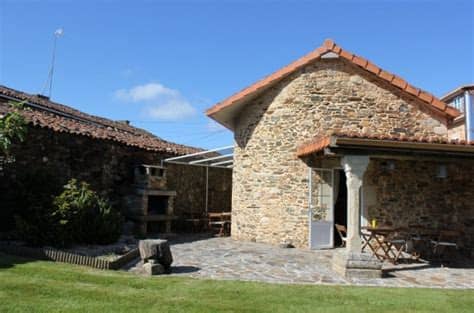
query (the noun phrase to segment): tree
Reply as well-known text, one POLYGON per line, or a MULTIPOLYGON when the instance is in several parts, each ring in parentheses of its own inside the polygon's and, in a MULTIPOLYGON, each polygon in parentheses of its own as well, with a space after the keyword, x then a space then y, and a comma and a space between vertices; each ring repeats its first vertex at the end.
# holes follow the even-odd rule
POLYGON ((23 108, 26 101, 20 102, 9 102, 9 104, 13 109, 4 115, 0 117, 0 157, 9 157, 9 153, 12 143, 16 141, 22 142, 25 138, 27 130, 27 123, 25 119, 20 112, 23 108))
MULTIPOLYGON (((6 105, 10 106, 5 114, 0 113, 0 232, 11 229, 14 224, 12 207, 13 208, 16 201, 13 196, 17 190, 11 187, 13 182, 8 179, 4 179, 5 171, 4 166, 15 161, 10 152, 11 147, 14 142, 21 141, 25 139, 27 129, 26 125, 26 121, 20 113, 25 102, 11 102, 6 105)), ((5 108, 3 104, 1 108, 5 108)))

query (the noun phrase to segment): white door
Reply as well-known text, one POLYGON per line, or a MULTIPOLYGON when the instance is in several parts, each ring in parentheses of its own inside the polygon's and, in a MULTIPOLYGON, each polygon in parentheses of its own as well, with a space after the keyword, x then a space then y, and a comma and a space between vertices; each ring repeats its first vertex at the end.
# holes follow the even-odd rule
POLYGON ((334 182, 332 169, 310 168, 309 185, 310 218, 310 248, 314 249, 333 248, 333 232, 334 228, 333 213, 333 188, 334 182))

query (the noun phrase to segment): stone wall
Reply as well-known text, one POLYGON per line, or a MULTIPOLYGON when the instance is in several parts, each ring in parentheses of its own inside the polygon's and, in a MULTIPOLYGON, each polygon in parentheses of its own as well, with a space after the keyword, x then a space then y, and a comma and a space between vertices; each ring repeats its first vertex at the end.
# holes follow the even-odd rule
POLYGON ((375 81, 366 73, 340 60, 321 60, 293 74, 248 104, 236 120, 233 193, 232 204, 232 236, 237 239, 273 243, 291 242, 297 247, 308 247, 308 166, 295 155, 297 147, 318 135, 331 133, 335 131, 348 131, 362 133, 400 134, 446 138, 447 128, 443 121, 434 118, 426 112, 426 108, 414 99, 405 97, 388 85, 375 81))
MULTIPOLYGON (((175 214, 180 215, 192 214, 195 216, 203 216, 205 212, 206 176, 206 168, 199 166, 187 166, 175 164, 167 164, 167 174, 168 188, 177 191, 177 196, 175 199, 175 214)), ((208 212, 221 212, 225 211, 229 212, 231 209, 232 174, 232 169, 216 168, 209 168, 208 179, 208 212)))
MULTIPOLYGON (((24 143, 13 147, 12 152, 16 159, 14 163, 6 164, 4 171, 0 171, 0 217, 3 225, 12 225, 13 206, 8 199, 13 192, 12 188, 26 172, 35 173, 40 169, 55 177, 54 181, 46 181, 45 184, 56 184, 63 186, 71 177, 87 182, 102 195, 110 199, 113 205, 123 210, 127 207, 127 196, 135 192, 134 181, 134 165, 145 164, 160 165, 162 159, 171 156, 165 154, 148 151, 127 146, 110 141, 93 139, 89 137, 55 132, 48 129, 36 127, 29 127, 27 137, 24 143)), ((203 168, 177 165, 171 165, 167 175, 169 185, 167 189, 175 190, 177 194, 174 207, 178 215, 195 210, 204 210, 204 192, 205 184, 203 172, 203 168)), ((210 206, 217 208, 223 208, 230 211, 231 187, 231 171, 227 169, 211 169, 210 174, 209 186, 210 194, 210 206)))
POLYGON ((392 171, 383 166, 385 160, 371 159, 364 177, 364 189, 369 190, 375 196, 365 201, 369 221, 375 218, 379 224, 390 225, 397 227, 405 227, 411 224, 420 225, 430 228, 457 230, 462 232, 462 237, 460 241, 466 247, 474 248, 474 160, 469 160, 441 163, 447 165, 448 178, 436 178, 439 161, 411 160, 400 161, 393 160, 395 166, 392 171))

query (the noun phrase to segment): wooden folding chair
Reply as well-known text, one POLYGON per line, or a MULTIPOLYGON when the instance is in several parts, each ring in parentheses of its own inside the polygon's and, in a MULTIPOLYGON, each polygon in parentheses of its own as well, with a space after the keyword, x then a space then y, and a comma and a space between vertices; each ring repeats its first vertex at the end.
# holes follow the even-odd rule
POLYGON ((209 229, 215 233, 217 233, 217 236, 222 236, 229 235, 230 233, 230 213, 228 212, 224 212, 220 213, 208 213, 208 221, 209 229))
POLYGON ((345 247, 346 246, 347 238, 347 230, 345 226, 337 224, 335 224, 335 227, 338 234, 342 242, 341 247, 345 247))
POLYGON ((438 257, 441 262, 441 258, 446 251, 446 249, 458 249, 458 242, 460 235, 460 231, 447 230, 443 230, 439 232, 439 236, 435 239, 431 241, 432 249, 432 253, 433 257, 438 257))
POLYGON ((407 231, 401 227, 400 229, 396 229, 395 232, 391 233, 388 237, 384 239, 386 243, 389 248, 388 254, 391 255, 390 261, 394 264, 397 264, 399 260, 403 253, 407 251, 407 241, 408 243, 407 236, 403 233, 407 231))

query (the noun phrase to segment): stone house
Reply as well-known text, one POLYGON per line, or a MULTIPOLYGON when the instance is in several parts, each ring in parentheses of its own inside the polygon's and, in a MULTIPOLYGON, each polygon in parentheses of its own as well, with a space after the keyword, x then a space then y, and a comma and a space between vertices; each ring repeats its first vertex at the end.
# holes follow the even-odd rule
POLYGON ((346 225, 348 230, 348 251, 360 252, 360 227, 375 219, 379 225, 406 226, 414 224, 430 227, 462 230, 461 244, 467 249, 474 247, 474 142, 465 140, 465 119, 462 112, 427 92, 413 86, 403 79, 382 69, 373 63, 342 48, 331 40, 326 40, 321 47, 210 108, 206 114, 232 131, 235 141, 234 156, 232 204, 232 237, 236 239, 277 244, 287 243, 304 248, 331 248, 335 246, 334 223, 346 225))
MULTIPOLYGON (((71 178, 87 182, 104 196, 110 199, 113 205, 120 208, 125 212, 129 212, 134 204, 132 199, 137 193, 136 169, 143 164, 161 167, 163 159, 195 152, 199 149, 166 141, 142 129, 133 126, 126 121, 114 121, 84 113, 62 104, 56 103, 44 96, 28 94, 0 85, 0 116, 11 109, 9 101, 26 101, 25 108, 22 112, 28 122, 27 138, 23 143, 14 145, 12 151, 15 161, 0 165, 0 212, 1 230, 6 230, 13 226, 14 204, 9 200, 13 193, 13 186, 21 185, 20 177, 47 171, 61 187, 71 178)), ((165 165, 166 175, 166 183, 161 190, 155 193, 165 196, 173 195, 173 214, 177 219, 189 213, 202 214, 205 206, 205 169, 198 167, 187 167, 171 164, 165 165)), ((230 169, 212 168, 209 172, 209 209, 230 210, 231 174, 230 169)))

